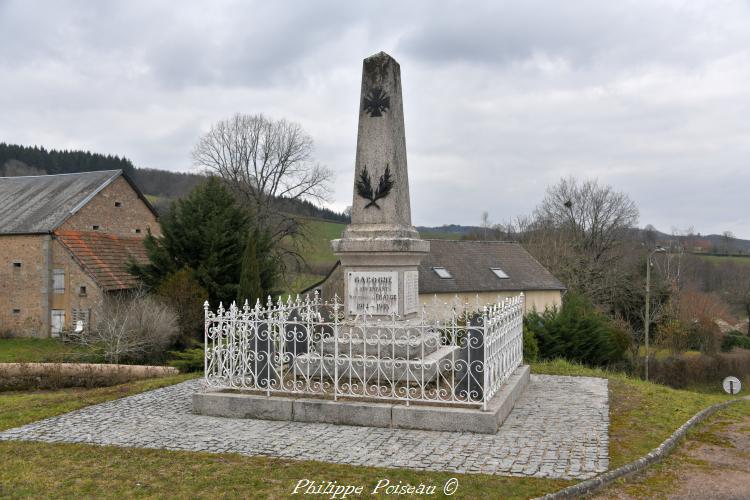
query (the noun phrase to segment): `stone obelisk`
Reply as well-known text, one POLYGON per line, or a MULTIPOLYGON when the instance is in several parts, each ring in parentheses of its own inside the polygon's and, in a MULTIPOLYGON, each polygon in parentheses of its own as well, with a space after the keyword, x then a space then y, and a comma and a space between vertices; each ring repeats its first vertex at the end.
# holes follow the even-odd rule
POLYGON ((410 202, 401 85, 400 66, 391 56, 381 52, 363 60, 363 66, 351 222, 338 240, 332 240, 334 254, 339 258, 343 270, 346 314, 349 318, 365 312, 375 316, 389 316, 395 314, 404 319, 411 317, 419 310, 417 265, 429 251, 429 242, 420 239, 418 232, 411 224, 410 202))

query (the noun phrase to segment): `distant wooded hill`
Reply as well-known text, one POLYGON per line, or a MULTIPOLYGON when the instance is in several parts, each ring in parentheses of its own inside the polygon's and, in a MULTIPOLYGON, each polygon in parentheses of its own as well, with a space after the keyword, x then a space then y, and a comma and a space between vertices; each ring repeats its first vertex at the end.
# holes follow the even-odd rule
MULTIPOLYGON (((0 176, 19 176, 57 174, 120 169, 130 176, 139 187, 150 199, 158 211, 162 212, 167 209, 171 201, 186 195, 205 179, 204 175, 135 167, 128 158, 84 151, 50 150, 37 146, 28 146, 0 143, 0 176)), ((277 202, 279 211, 340 222, 348 222, 349 218, 345 215, 315 205, 306 201, 279 199, 277 202)))
MULTIPOLYGON (((743 239, 713 234, 709 235, 693 234, 673 235, 659 231, 651 227, 644 229, 636 228, 632 229, 632 238, 643 242, 651 247, 661 246, 674 248, 678 243, 687 252, 692 253, 718 255, 750 255, 750 240, 743 239)), ((504 234, 491 229, 487 230, 479 226, 468 226, 451 224, 442 226, 430 227, 420 226, 416 228, 424 238, 459 239, 474 239, 479 240, 486 239, 504 239, 504 234)))

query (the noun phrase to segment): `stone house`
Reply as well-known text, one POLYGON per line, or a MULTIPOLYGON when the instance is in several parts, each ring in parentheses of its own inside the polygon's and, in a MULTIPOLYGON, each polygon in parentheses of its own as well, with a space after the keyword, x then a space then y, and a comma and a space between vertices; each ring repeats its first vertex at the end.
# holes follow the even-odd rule
MULTIPOLYGON (((418 268, 418 290, 420 303, 428 308, 434 303, 466 304, 473 308, 524 292, 525 297, 525 311, 537 310, 541 312, 548 308, 560 306, 566 287, 518 243, 498 241, 463 241, 434 239, 429 241, 430 251, 422 260, 418 268)), ((325 279, 307 289, 305 293, 317 291, 326 299, 336 294, 343 297, 344 289, 341 266, 337 263, 325 279)))
POLYGON ((9 332, 14 335, 42 337, 59 336, 62 331, 74 328, 78 321, 86 328, 92 319, 92 311, 104 294, 130 289, 136 286, 136 279, 125 270, 130 259, 142 262, 147 261, 143 241, 149 229, 155 236, 161 233, 155 210, 131 179, 120 170, 68 174, 16 177, 0 177, 0 333, 9 332))

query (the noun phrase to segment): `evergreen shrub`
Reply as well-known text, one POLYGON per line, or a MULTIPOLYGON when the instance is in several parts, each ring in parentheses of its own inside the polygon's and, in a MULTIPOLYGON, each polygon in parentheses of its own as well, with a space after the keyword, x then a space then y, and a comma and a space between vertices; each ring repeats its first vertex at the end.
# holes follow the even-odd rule
POLYGON ((550 360, 560 358, 592 366, 608 366, 622 362, 630 341, 628 334, 613 321, 595 308, 586 298, 574 293, 569 293, 564 297, 562 307, 548 309, 541 313, 533 311, 524 318, 524 329, 532 335, 538 345, 538 360, 550 360))

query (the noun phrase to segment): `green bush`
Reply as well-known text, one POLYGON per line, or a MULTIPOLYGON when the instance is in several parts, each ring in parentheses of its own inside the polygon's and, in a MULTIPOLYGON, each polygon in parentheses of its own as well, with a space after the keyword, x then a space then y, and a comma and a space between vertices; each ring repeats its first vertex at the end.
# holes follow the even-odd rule
POLYGON ((155 291, 166 303, 172 307, 177 314, 180 333, 174 345, 169 347, 181 349, 191 347, 203 340, 204 320, 204 311, 203 304, 208 298, 208 292, 203 288, 195 277, 195 273, 190 268, 184 268, 174 273, 170 274, 155 291))
POLYGON ((537 361, 539 349, 538 344, 533 331, 526 327, 526 325, 524 322, 523 335, 523 356, 524 362, 529 363, 537 361))
POLYGON ((730 353, 721 353, 711 356, 703 354, 695 355, 688 355, 684 354, 672 355, 666 358, 651 358, 649 362, 649 374, 652 381, 680 389, 697 385, 709 385, 718 390, 721 386, 721 382, 728 375, 739 377, 745 385, 750 379, 750 351, 742 350, 737 350, 730 353))
POLYGON ((738 335, 729 333, 724 336, 721 345, 721 350, 725 352, 730 352, 733 348, 737 347, 750 350, 750 337, 743 335, 738 335))
POLYGON ((619 363, 624 359, 624 355, 629 344, 629 336, 609 318, 595 309, 587 299, 574 293, 569 293, 564 297, 562 309, 547 309, 542 315, 534 311, 524 318, 524 329, 530 332, 538 345, 538 359, 547 360, 560 358, 585 364, 591 366, 606 366, 619 363))
POLYGON ((181 373, 194 372, 199 372, 204 370, 204 349, 202 346, 197 348, 189 349, 182 351, 170 351, 169 354, 174 358, 168 361, 168 365, 178 369, 181 373))

